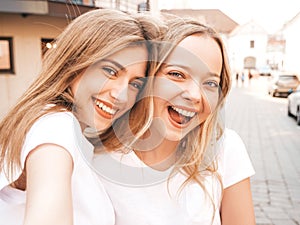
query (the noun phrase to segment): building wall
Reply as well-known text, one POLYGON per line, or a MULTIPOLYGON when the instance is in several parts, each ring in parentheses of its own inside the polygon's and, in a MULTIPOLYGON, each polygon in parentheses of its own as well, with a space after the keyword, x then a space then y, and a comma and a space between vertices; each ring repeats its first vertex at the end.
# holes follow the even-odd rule
POLYGON ((13 52, 14 74, 4 73, 0 73, 0 118, 2 118, 17 101, 18 99, 38 74, 41 66, 41 38, 55 38, 67 24, 67 20, 64 18, 60 18, 44 16, 29 15, 25 17, 19 14, 0 13, 0 37, 13 37, 13 52))
POLYGON ((251 22, 245 25, 242 25, 229 36, 228 41, 228 53, 231 66, 233 72, 241 72, 244 68, 245 64, 244 62, 246 58, 251 57, 255 58, 255 67, 258 68, 267 64, 267 54, 266 52, 268 40, 268 34, 262 30, 254 23, 251 22), (252 49, 249 42, 254 41, 254 46, 252 49))
POLYGON ((229 39, 229 52, 230 58, 232 65, 232 69, 235 70, 242 70, 244 67, 244 61, 246 57, 254 57, 256 60, 255 67, 258 67, 257 68, 266 64, 266 56, 267 36, 265 35, 238 35, 229 39), (254 40, 254 48, 250 48, 250 41, 254 40))
POLYGON ((300 13, 289 26, 284 29, 283 33, 286 41, 286 45, 284 57, 283 68, 285 70, 292 71, 296 72, 300 74, 300 61, 299 57, 300 43, 300 29, 299 31, 300 23, 300 13))

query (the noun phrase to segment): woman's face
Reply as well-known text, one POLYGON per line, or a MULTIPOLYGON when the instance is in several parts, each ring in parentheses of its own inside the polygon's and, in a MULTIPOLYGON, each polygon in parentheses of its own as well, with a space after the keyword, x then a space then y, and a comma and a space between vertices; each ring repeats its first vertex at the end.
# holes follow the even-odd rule
POLYGON ((72 83, 71 88, 75 97, 76 114, 83 128, 89 126, 101 131, 110 127, 113 121, 121 116, 133 106, 136 100, 137 95, 144 85, 148 56, 146 47, 142 46, 133 46, 124 49, 92 65, 77 79, 72 83))
POLYGON ((154 99, 155 110, 154 115, 154 128, 166 139, 173 141, 179 141, 187 134, 196 127, 200 125, 215 109, 217 105, 219 97, 219 90, 220 76, 222 68, 222 55, 219 45, 212 38, 203 36, 196 34, 183 39, 174 50, 163 64, 155 78, 154 99))

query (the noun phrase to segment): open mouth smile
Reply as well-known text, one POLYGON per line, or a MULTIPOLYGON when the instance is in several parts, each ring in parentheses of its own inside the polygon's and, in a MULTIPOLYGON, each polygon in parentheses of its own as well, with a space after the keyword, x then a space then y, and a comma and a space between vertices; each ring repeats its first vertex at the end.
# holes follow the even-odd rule
POLYGON ((168 106, 168 110, 169 116, 171 120, 172 123, 177 127, 182 127, 183 125, 187 125, 187 124, 197 113, 194 111, 192 111, 180 108, 173 106, 168 106))
POLYGON ((93 100, 95 104, 95 108, 98 113, 99 114, 103 117, 109 119, 110 119, 116 114, 117 110, 115 109, 113 109, 112 105, 106 102, 101 101, 98 99, 93 99, 93 100))

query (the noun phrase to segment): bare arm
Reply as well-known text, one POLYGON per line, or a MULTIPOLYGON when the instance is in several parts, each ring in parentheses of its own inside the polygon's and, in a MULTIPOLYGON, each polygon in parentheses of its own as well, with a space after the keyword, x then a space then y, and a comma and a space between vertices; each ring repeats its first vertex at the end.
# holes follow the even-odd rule
POLYGON ((25 217, 24 225, 41 225, 39 224, 48 225, 70 225, 73 223, 72 202, 71 183, 71 179, 73 167, 73 163, 71 155, 63 148, 59 146, 51 144, 45 144, 38 147, 29 154, 26 161, 26 171, 27 195, 25 217))
POLYGON ((254 210, 250 185, 250 180, 251 179, 247 178, 238 183, 233 185, 229 187, 224 190, 224 195, 222 200, 221 209, 221 215, 222 225, 255 225, 255 219, 254 210))

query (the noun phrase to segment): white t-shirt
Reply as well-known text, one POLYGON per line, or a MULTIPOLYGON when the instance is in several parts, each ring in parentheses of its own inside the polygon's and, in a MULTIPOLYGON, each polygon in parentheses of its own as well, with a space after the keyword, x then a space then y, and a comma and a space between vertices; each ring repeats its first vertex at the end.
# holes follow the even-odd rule
MULTIPOLYGON (((21 161, 23 168, 27 156, 31 150, 40 145, 46 143, 52 143, 64 147, 70 154, 73 160, 72 191, 74 215, 74 224, 77 225, 113 225, 115 216, 111 202, 102 184, 97 175, 86 163, 81 152, 83 151, 91 156, 93 155, 93 147, 82 134, 80 126, 77 120, 71 112, 59 112, 45 115, 35 122, 27 135, 22 151, 21 161)), ((0 175, 0 225, 21 225, 24 218, 24 213, 26 198, 26 191, 22 191, 15 189, 8 185, 8 181, 2 172, 0 175)), ((18 177, 21 171, 15 176, 18 177)))
MULTIPOLYGON (((185 181, 186 177, 183 173, 177 173, 169 179, 169 184, 167 178, 172 168, 165 171, 160 171, 154 170, 147 166, 132 152, 126 154, 114 152, 115 153, 102 153, 95 156, 92 162, 93 166, 98 173, 100 178, 103 182, 113 204, 116 216, 116 225, 131 225, 135 224, 144 225, 194 225, 192 224, 210 225, 214 214, 213 225, 221 225, 219 211, 221 200, 221 187, 217 178, 206 173, 204 184, 209 196, 204 193, 202 188, 196 183, 189 183, 181 192, 179 191, 181 184, 185 181), (209 197, 214 201, 215 209, 209 197)), ((224 189, 254 174, 254 170, 244 145, 240 137, 232 130, 226 129, 223 136, 220 140, 217 145, 219 149, 217 157, 218 167, 218 171, 221 176, 224 189)))

